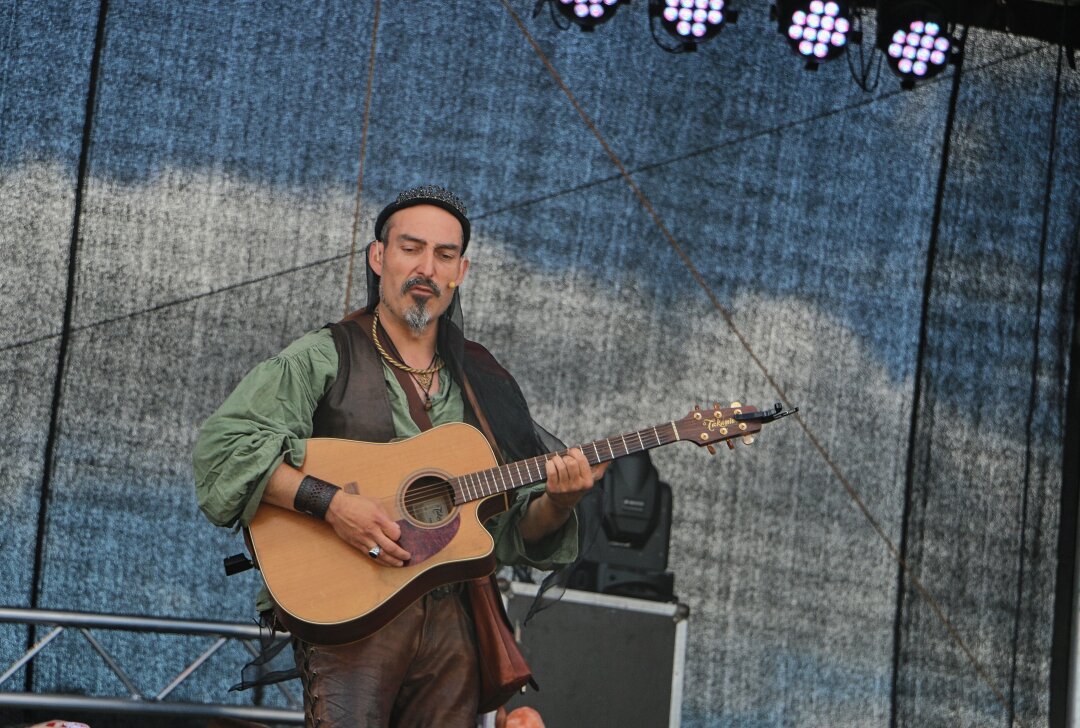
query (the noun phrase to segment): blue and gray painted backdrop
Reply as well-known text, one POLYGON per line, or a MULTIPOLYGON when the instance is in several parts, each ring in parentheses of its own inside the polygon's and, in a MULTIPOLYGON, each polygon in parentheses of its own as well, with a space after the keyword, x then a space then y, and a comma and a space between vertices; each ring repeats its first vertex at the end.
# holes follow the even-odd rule
MULTIPOLYGON (((950 73, 905 93, 886 71, 875 91, 860 91, 842 62, 804 73, 759 2, 745 2, 739 22, 696 54, 668 55, 651 43, 642 1, 593 34, 559 31, 526 0, 511 3, 732 319, 718 311, 560 90, 501 2, 480 3, 383 2, 379 19, 360 211, 363 243, 376 211, 401 188, 430 181, 450 185, 469 201, 474 222, 473 267, 464 289, 468 329, 517 375, 539 420, 572 442, 682 416, 696 401, 776 402, 766 369, 946 616, 985 673, 982 677, 801 427, 791 420, 767 429, 754 446, 710 457, 696 447, 665 447, 654 459, 676 492, 672 558, 678 594, 693 610, 682 719, 687 726, 1010 726, 997 689, 1027 726, 1046 719, 1067 376, 1080 199, 1080 75, 1066 67, 1058 83, 1056 47, 973 29, 957 93, 950 73)), ((267 3, 1 0, 0 16, 0 379, 7 446, 0 452, 0 603, 29 606, 39 551, 39 607, 234 620, 248 618, 256 576, 223 577, 220 558, 240 547, 239 536, 210 526, 195 509, 189 455, 198 426, 253 364, 343 312, 375 7, 355 0, 267 3)), ((73 636, 38 659, 33 690, 116 694, 115 681, 73 636)), ((171 640, 107 638, 147 690, 159 688, 202 647, 171 640)), ((193 678, 178 698, 250 701, 223 692, 245 658, 239 652, 193 678)), ((25 632, 1 628, 0 661, 6 664, 25 648, 25 632)), ((359 274, 351 298, 364 298, 359 274)))

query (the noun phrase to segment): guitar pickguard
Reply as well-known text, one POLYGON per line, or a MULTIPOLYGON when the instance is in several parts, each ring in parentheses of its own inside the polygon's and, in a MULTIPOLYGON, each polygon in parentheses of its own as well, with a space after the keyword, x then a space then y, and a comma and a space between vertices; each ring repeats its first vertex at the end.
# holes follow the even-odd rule
POLYGON ((437 554, 445 548, 454 538, 460 527, 460 514, 456 514, 451 520, 441 526, 433 528, 422 528, 405 519, 401 519, 397 522, 401 529, 400 545, 410 553, 411 558, 407 565, 417 565, 437 554))

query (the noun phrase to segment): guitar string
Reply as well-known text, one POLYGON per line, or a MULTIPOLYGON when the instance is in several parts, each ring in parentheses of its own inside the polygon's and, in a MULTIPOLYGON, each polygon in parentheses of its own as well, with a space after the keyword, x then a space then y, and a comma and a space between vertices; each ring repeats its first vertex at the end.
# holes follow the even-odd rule
MULTIPOLYGON (((498 489, 484 495, 493 495, 531 483, 540 482, 544 478, 532 479, 532 469, 542 472, 548 456, 554 454, 564 455, 569 451, 563 450, 492 468, 456 476, 452 479, 460 486, 464 494, 464 488, 481 489, 488 487, 484 481, 499 483, 498 481, 515 483, 510 488, 498 489), (528 482, 516 483, 523 468, 530 479, 528 482), (468 477, 474 478, 476 486, 464 481, 468 477)), ((433 481, 408 490, 408 494, 401 500, 408 505, 429 498, 437 496, 445 491, 447 486, 455 485, 447 480, 433 481)), ((605 461, 605 456, 600 456, 600 445, 618 439, 632 438, 640 435, 643 442, 654 428, 616 436, 579 446, 583 450, 592 448, 597 464, 605 461)), ((644 449, 670 444, 675 441, 652 436, 647 439, 651 444, 644 449)), ((622 457, 642 450, 624 447, 622 457)), ((380 500, 397 500, 397 495, 380 498, 380 500)))
POLYGON ((359 164, 351 237, 351 247, 349 253, 343 316, 347 316, 351 308, 351 292, 362 209, 362 197, 366 150, 372 101, 373 83, 376 59, 377 40, 381 5, 381 0, 375 0, 373 7, 373 16, 366 91, 365 96, 358 165, 359 164))
MULTIPOLYGON (((460 490, 463 496, 467 496, 466 488, 475 492, 483 493, 480 498, 497 494, 530 484, 543 481, 543 477, 533 479, 531 470, 535 469, 546 474, 547 455, 536 457, 497 467, 456 476, 451 481, 443 480, 427 483, 407 490, 407 494, 401 501, 407 506, 442 495, 449 485, 455 492, 460 490), (528 481, 518 483, 522 468, 530 476, 528 481), (491 482, 499 486, 491 492, 485 492, 491 482), (472 477, 475 484, 468 482, 464 479, 472 477), (511 483, 509 488, 502 487, 505 482, 511 483)), ((591 443, 584 448, 593 447, 600 464, 598 445, 591 443)), ((397 495, 380 498, 380 500, 397 501, 397 495)), ((551 454, 565 455, 567 451, 559 451, 551 454)), ((667 444, 659 441, 654 447, 667 444)))
MULTIPOLYGON (((467 495, 465 488, 482 491, 488 485, 483 481, 499 483, 499 481, 514 483, 508 488, 499 488, 480 497, 490 496, 543 480, 542 478, 515 484, 516 477, 520 477, 520 472, 523 467, 531 480, 531 469, 535 467, 539 473, 545 464, 548 456, 554 454, 565 455, 569 450, 563 450, 492 468, 456 476, 450 480, 456 482, 463 495, 467 495), (476 485, 469 484, 464 479, 470 477, 474 478, 476 485)), ((636 452, 642 452, 640 448, 626 447, 626 438, 637 438, 643 442, 656 443, 648 445, 643 449, 649 449, 671 443, 677 440, 663 438, 654 433, 661 427, 667 428, 668 423, 650 428, 594 441, 577 447, 583 449, 592 448, 597 464, 636 452), (607 444, 610 453, 615 454, 610 443, 614 440, 622 440, 624 452, 614 458, 602 456, 599 451, 602 444, 607 444)), ((447 486, 456 491, 455 484, 448 480, 439 480, 408 489, 406 496, 402 498, 403 505, 409 506, 444 494, 447 486)), ((390 501, 398 501, 398 495, 381 497, 376 500, 390 501)))

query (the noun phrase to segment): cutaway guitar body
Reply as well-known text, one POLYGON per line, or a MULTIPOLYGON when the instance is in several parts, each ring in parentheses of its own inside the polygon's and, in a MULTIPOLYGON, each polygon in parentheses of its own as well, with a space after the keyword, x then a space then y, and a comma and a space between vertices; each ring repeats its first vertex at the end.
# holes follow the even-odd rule
POLYGON ((302 471, 379 501, 402 528, 401 544, 413 557, 404 568, 384 567, 340 539, 329 525, 311 517, 267 504, 261 505, 248 528, 249 545, 277 608, 279 618, 292 633, 314 644, 341 644, 366 637, 392 620, 407 606, 437 586, 484 576, 495 570, 494 542, 481 522, 505 508, 506 494, 456 505, 447 479, 496 466, 497 462, 483 434, 467 424, 455 423, 439 426, 407 440, 383 444, 337 439, 309 439, 302 471))
MULTIPOLYGON (((507 492, 546 480, 547 453, 499 466, 483 434, 467 424, 455 423, 437 427, 407 440, 384 445, 339 439, 309 439, 302 471, 379 501, 402 528, 401 544, 411 553, 411 562, 402 568, 385 567, 339 539, 331 527, 322 521, 265 503, 261 505, 246 532, 252 556, 262 572, 283 624, 294 634, 314 644, 340 644, 364 638, 388 623, 403 609, 435 587, 484 576, 495 570, 494 542, 482 523, 508 506, 507 492)), ((694 408, 686 417, 579 446, 591 466, 675 442, 690 442, 713 451, 712 444, 742 438, 748 445, 763 425, 798 411, 785 411, 779 403, 766 413, 734 401, 730 407, 694 408)))

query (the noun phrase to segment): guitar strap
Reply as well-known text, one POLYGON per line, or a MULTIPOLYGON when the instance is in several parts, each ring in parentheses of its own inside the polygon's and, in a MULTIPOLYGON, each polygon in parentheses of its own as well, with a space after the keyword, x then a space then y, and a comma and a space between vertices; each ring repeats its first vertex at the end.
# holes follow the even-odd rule
POLYGON ((478 403, 472 387, 467 377, 463 371, 462 376, 462 386, 467 399, 494 454, 499 465, 505 465, 504 459, 488 422, 483 412, 478 403))
MULTIPOLYGON (((479 657, 481 692, 479 711, 486 712, 496 710, 529 685, 535 690, 540 690, 530 668, 519 648, 494 574, 485 578, 470 580, 467 584, 469 599, 473 614, 479 657)), ((480 407, 468 378, 462 372, 462 385, 467 398, 499 464, 505 463, 489 424, 480 407)), ((507 509, 509 505, 509 495, 504 493, 507 509)))

